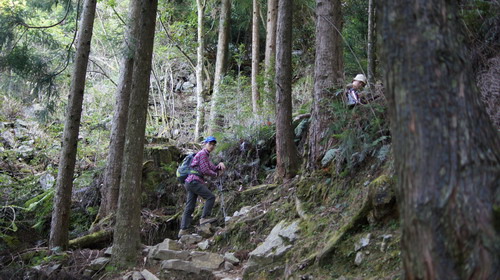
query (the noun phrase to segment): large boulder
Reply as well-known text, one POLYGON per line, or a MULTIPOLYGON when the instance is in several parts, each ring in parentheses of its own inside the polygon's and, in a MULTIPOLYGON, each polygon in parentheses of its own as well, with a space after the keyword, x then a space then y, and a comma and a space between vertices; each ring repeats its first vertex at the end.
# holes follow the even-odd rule
POLYGON ((211 271, 219 269, 219 268, 224 261, 224 259, 221 255, 213 253, 205 252, 204 252, 195 251, 191 252, 191 260, 196 266, 206 270, 210 270, 211 271))
POLYGON ((387 216, 392 214, 396 214, 396 201, 394 189, 394 179, 387 175, 381 175, 370 183, 369 188, 369 198, 373 208, 372 215, 375 220, 380 220, 387 216))
POLYGON ((161 262, 161 266, 162 270, 161 275, 161 279, 191 280, 211 280, 215 279, 215 278, 212 272, 205 269, 199 267, 192 262, 180 260, 169 260, 161 262))
POLYGON ((272 230, 263 243, 261 244, 249 254, 249 260, 245 268, 244 274, 247 276, 265 268, 280 259, 288 251, 293 247, 294 242, 298 237, 299 225, 299 220, 296 220, 291 223, 284 221, 279 222, 272 230))

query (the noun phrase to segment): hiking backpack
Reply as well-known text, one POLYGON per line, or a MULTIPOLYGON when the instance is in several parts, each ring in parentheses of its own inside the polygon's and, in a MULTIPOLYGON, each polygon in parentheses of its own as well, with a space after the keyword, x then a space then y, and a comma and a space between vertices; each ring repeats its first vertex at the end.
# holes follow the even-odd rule
POLYGON ((201 176, 201 174, 196 170, 191 167, 191 165, 192 161, 196 154, 197 153, 193 153, 186 156, 179 167, 177 168, 176 175, 177 178, 180 183, 184 184, 186 179, 187 178, 189 174, 197 174, 195 175, 201 176))

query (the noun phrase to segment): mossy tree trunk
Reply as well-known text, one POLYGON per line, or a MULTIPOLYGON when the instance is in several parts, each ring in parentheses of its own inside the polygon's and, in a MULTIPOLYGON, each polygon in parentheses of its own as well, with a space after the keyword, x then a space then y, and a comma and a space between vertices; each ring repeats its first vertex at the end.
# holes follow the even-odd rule
POLYGON ((368 76, 367 77, 369 83, 374 85, 375 81, 376 68, 375 45, 376 41, 375 26, 375 17, 374 0, 368 0, 368 36, 367 55, 367 59, 368 63, 367 72, 368 76))
POLYGON ((252 28, 252 62, 251 79, 252 101, 252 106, 254 115, 257 115, 259 112, 259 108, 260 94, 258 86, 258 82, 257 80, 259 72, 259 47, 260 43, 259 32, 259 4, 258 0, 253 0, 253 5, 252 28))
POLYGON ((316 42, 315 75, 311 121, 308 134, 309 144, 309 152, 308 165, 309 169, 315 169, 320 167, 320 161, 333 141, 328 138, 329 127, 335 121, 329 108, 334 96, 336 89, 341 87, 343 82, 343 66, 342 39, 339 32, 342 30, 341 0, 317 0, 316 11, 316 42))
POLYGON ((212 95, 210 115, 209 120, 209 124, 208 135, 211 135, 218 130, 218 120, 220 113, 218 110, 218 104, 220 92, 220 86, 224 75, 226 70, 227 57, 228 51, 230 19, 231 13, 231 0, 222 0, 221 5, 219 28, 216 63, 215 67, 213 91, 212 95))
POLYGON ((484 110, 466 54, 458 16, 458 1, 432 0, 389 0, 380 2, 379 16, 382 57, 386 71, 384 78, 389 106, 389 111, 398 181, 396 187, 402 227, 402 255, 405 279, 500 279, 500 242, 498 225, 500 201, 500 139, 484 110))
POLYGON ((276 139, 277 161, 277 174, 283 178, 293 178, 297 173, 299 165, 297 150, 293 138, 292 115, 292 101, 291 97, 292 91, 291 83, 292 77, 292 17, 292 0, 280 0, 277 24, 276 75, 276 139))
POLYGON ((196 120, 194 137, 194 141, 197 142, 201 139, 203 133, 205 114, 205 110, 204 106, 205 100, 204 96, 205 92, 204 84, 203 83, 204 79, 203 75, 204 59, 204 51, 205 45, 204 40, 205 36, 204 31, 204 19, 203 19, 206 6, 206 0, 196 0, 197 6, 197 23, 198 21, 197 32, 198 43, 197 52, 196 79, 196 98, 197 102, 196 113, 196 120))
MULTIPOLYGON (((274 69, 276 53, 276 36, 277 22, 278 4, 278 0, 267 0, 267 17, 266 30, 265 53, 264 63, 265 79, 265 92, 267 93, 271 92, 274 88, 272 85, 272 77, 274 77, 275 69, 274 69)), ((265 98, 263 103, 267 106, 271 105, 269 98, 265 98)))
POLYGON ((125 141, 125 133, 128 117, 128 113, 133 71, 134 59, 140 28, 139 24, 140 10, 140 1, 131 1, 129 5, 128 24, 125 36, 122 64, 120 72, 120 78, 116 94, 115 110, 113 120, 111 132, 109 154, 108 152, 107 162, 104 174, 104 180, 101 189, 101 202, 99 212, 99 217, 102 218, 116 211, 118 202, 119 187, 123 157, 123 153, 125 141))
POLYGON ((51 227, 49 242, 49 247, 53 248, 58 247, 65 249, 68 245, 68 236, 70 217, 70 211, 74 172, 76 161, 77 145, 84 93, 86 76, 91 44, 96 7, 96 0, 85 0, 84 7, 78 33, 77 48, 75 59, 65 123, 62 142, 62 146, 56 184, 56 194, 54 200, 54 206, 52 214, 51 227))
POLYGON ((138 40, 134 63, 131 95, 124 151, 124 162, 120 185, 119 200, 116 218, 116 225, 113 237, 113 252, 112 261, 114 265, 121 267, 133 266, 136 262, 140 245, 140 217, 142 170, 145 132, 151 70, 157 8, 158 0, 141 0, 140 28, 141 32, 138 40))

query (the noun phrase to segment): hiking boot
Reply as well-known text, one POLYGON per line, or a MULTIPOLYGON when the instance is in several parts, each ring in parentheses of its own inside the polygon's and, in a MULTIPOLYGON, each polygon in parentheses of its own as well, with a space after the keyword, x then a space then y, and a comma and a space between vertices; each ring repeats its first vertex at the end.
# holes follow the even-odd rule
POLYGON ((200 225, 209 224, 207 223, 212 223, 218 219, 215 218, 207 217, 205 218, 201 218, 200 221, 200 225))
POLYGON ((181 238, 182 236, 190 234, 190 231, 186 229, 180 229, 179 233, 178 234, 178 238, 181 238))

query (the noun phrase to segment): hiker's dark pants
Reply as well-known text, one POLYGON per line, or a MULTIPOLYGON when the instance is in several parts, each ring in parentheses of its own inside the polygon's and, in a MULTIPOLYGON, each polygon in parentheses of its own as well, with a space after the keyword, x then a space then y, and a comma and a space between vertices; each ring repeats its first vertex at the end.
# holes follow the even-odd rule
POLYGON ((204 218, 210 216, 215 200, 215 196, 207 187, 207 186, 198 181, 195 180, 184 185, 187 192, 187 196, 186 207, 184 211, 181 223, 181 229, 186 229, 190 226, 192 218, 192 214, 194 211, 196 204, 197 197, 200 196, 206 200, 201 218, 204 218))

